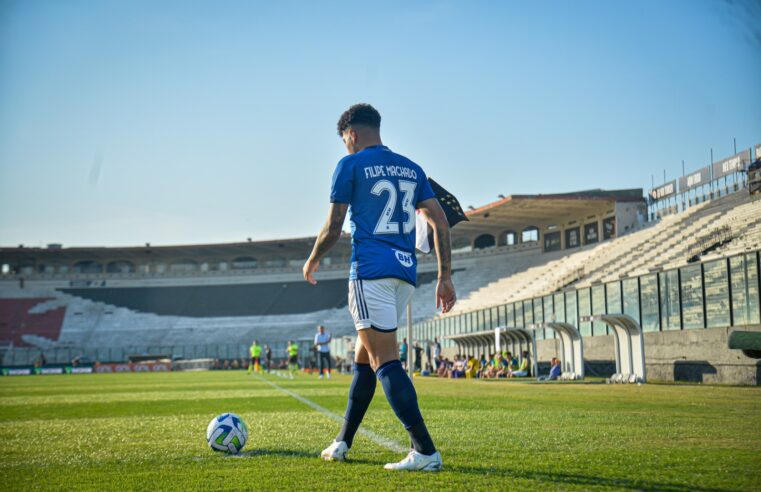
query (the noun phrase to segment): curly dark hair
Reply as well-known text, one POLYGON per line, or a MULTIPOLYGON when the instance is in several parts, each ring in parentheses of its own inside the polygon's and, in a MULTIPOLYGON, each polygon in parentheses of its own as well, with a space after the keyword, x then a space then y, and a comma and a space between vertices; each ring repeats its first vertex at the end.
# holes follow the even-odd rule
POLYGON ((338 135, 342 136, 344 131, 352 125, 362 125, 374 128, 380 128, 381 118, 380 114, 374 107, 369 104, 363 103, 353 105, 341 115, 337 125, 338 135))

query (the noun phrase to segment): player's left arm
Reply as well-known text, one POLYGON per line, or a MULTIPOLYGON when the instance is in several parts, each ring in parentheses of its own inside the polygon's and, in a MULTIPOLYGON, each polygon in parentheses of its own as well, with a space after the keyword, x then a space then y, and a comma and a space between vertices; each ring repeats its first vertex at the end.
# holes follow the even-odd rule
POLYGON ((430 198, 418 203, 417 207, 421 210, 434 233, 434 245, 438 261, 438 281, 436 291, 436 308, 442 307, 442 313, 448 313, 453 307, 456 301, 456 293, 451 277, 451 250, 449 226, 445 214, 436 198, 430 198))
POLYGON ((349 205, 345 203, 331 203, 328 219, 317 237, 311 254, 303 268, 303 274, 305 279, 313 285, 317 283, 312 275, 318 270, 320 260, 337 242, 341 235, 343 225, 348 209, 349 205))

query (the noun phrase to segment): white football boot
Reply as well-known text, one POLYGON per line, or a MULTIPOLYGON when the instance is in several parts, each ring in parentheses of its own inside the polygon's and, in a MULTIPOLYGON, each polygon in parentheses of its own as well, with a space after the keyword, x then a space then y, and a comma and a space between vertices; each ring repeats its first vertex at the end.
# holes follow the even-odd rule
POLYGON ((345 441, 333 441, 333 443, 321 452, 321 458, 327 461, 344 461, 349 450, 349 448, 345 441))
POLYGON ((440 453, 437 451, 431 455, 424 455, 414 450, 411 450, 407 457, 396 463, 387 463, 384 467, 384 469, 397 471, 397 470, 420 471, 438 471, 442 469, 442 459, 440 453))

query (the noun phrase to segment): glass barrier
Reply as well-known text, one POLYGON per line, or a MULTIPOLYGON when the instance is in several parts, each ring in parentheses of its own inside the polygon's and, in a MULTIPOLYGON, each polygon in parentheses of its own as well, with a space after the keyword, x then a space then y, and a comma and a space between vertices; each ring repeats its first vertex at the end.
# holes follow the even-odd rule
MULTIPOLYGON (((544 322, 543 307, 543 302, 544 302, 542 298, 538 298, 533 301, 533 314, 532 312, 533 323, 540 324, 544 322)), ((544 339, 544 330, 540 328, 536 330, 536 336, 535 338, 539 340, 544 339)))
POLYGON ((577 291, 569 291, 565 293, 566 317, 566 322, 572 325, 577 327, 579 326, 578 319, 578 296, 577 291))
POLYGON ((701 265, 691 265, 680 269, 681 290, 682 300, 682 313, 683 325, 685 329, 705 328, 705 323, 703 309, 703 295, 702 272, 701 265))
POLYGON ((512 326, 516 326, 516 318, 515 307, 513 303, 505 305, 506 316, 506 320, 505 325, 510 327, 512 326))
MULTIPOLYGON (((580 319, 585 316, 589 316, 592 314, 591 309, 591 288, 587 288, 577 291, 578 299, 578 313, 580 319)), ((582 336, 592 336, 592 324, 589 322, 582 322, 577 325, 582 336)))
POLYGON ((623 302, 623 313, 631 317, 642 326, 642 322, 640 314, 640 305, 639 294, 640 290, 638 278, 630 278, 622 280, 623 302))
POLYGON ((708 262, 703 264, 704 274, 705 294, 706 324, 708 328, 727 326, 730 324, 729 293, 728 284, 727 261, 724 259, 708 262))
POLYGON ((561 292, 554 295, 554 319, 559 322, 566 322, 565 294, 561 292))
POLYGON ((663 272, 659 275, 660 281, 660 300, 661 326, 663 331, 681 329, 680 311, 679 274, 678 270, 663 272))
MULTIPOLYGON (((436 333, 451 334, 492 329, 496 326, 524 327, 554 320, 567 322, 577 327, 583 336, 605 335, 610 331, 604 323, 579 323, 580 317, 587 315, 623 312, 639 323, 645 332, 737 326, 761 323, 760 270, 759 251, 716 260, 688 265, 679 268, 620 280, 575 290, 569 290, 436 320, 429 327, 434 337, 436 333)), ((536 334, 537 339, 554 336, 539 328, 536 334)))
MULTIPOLYGON (((592 288, 592 305, 591 310, 593 315, 600 315, 607 314, 606 307, 606 300, 605 285, 597 285, 592 288)), ((607 335, 607 325, 603 322, 592 322, 592 331, 593 335, 607 335)))
POLYGON ((642 319, 641 324, 643 331, 660 331, 660 317, 659 294, 659 286, 657 274, 651 274, 640 277, 640 292, 641 314, 642 319))
POLYGON ((759 324, 760 311, 759 306, 759 267, 758 260, 755 254, 748 254, 729 258, 732 304, 733 325, 738 326, 753 324, 759 324))

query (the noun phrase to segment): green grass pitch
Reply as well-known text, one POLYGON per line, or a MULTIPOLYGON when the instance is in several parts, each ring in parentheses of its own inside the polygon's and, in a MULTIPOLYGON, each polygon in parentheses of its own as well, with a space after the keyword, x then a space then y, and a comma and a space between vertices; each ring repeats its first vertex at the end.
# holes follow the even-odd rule
MULTIPOLYGON (((423 413, 445 462, 441 473, 395 473, 382 470, 383 463, 403 457, 359 435, 346 463, 327 463, 316 457, 338 432, 338 423, 254 376, 236 372, 213 372, 11 377, 0 379, 0 490, 401 490, 627 490, 652 489, 673 491, 730 490, 761 490, 761 388, 659 385, 537 384, 509 381, 415 379, 423 413), (251 431, 244 457, 229 457, 210 451, 205 442, 205 428, 212 417, 225 411, 239 412, 251 431)), ((340 375, 329 381, 302 374, 292 381, 273 376, 266 378, 342 416, 350 377, 340 375)), ((406 433, 393 415, 379 387, 364 426, 382 436, 405 445, 406 433)))

